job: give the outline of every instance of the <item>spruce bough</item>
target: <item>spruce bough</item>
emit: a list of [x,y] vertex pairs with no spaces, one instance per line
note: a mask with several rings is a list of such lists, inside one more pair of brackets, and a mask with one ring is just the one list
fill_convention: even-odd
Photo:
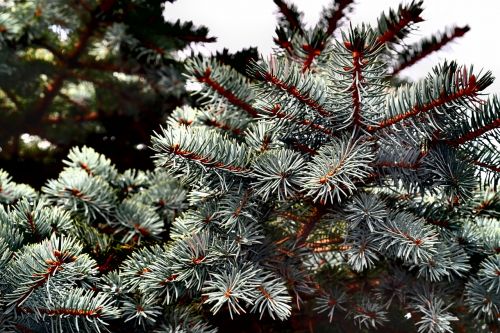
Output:
[[[421,332],[497,331],[500,311],[500,196],[498,192],[500,113],[498,97],[482,93],[493,80],[491,74],[448,61],[439,65],[421,81],[401,84],[394,76],[405,63],[413,64],[422,48],[408,51],[402,41],[420,19],[423,4],[417,0],[381,16],[376,27],[362,26],[345,28],[336,40],[332,35],[351,1],[335,1],[314,30],[306,31],[296,8],[276,0],[283,17],[275,41],[282,49],[268,59],[251,63],[247,77],[213,60],[194,56],[188,63],[189,78],[200,83],[203,108],[178,107],[151,140],[157,168],[151,172],[128,170],[122,173],[105,157],[86,147],[72,150],[58,179],[48,181],[41,194],[26,186],[15,184],[6,173],[0,173],[0,238],[2,277],[2,331],[120,331],[119,318],[131,323],[136,331],[171,332],[215,332],[222,316],[221,330],[231,325],[231,319],[262,320],[266,325],[299,330],[330,322],[329,329],[370,331],[389,326]],[[304,327],[293,320],[304,314],[308,317]],[[422,43],[443,43],[435,38]],[[397,63],[389,61],[401,55]]]

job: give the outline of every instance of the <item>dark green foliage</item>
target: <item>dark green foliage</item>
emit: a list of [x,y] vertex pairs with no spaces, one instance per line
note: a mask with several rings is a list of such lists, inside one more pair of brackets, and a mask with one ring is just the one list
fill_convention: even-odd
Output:
[[[40,179],[56,176],[58,168],[55,164],[65,155],[71,146],[84,142],[99,147],[124,167],[150,168],[151,164],[145,148],[148,143],[150,133],[169,111],[190,100],[184,88],[185,79],[181,75],[183,66],[174,53],[194,43],[214,42],[215,38],[208,36],[207,28],[194,26],[192,22],[166,22],[163,17],[163,1],[121,0],[91,1],[51,1],[39,0],[27,1],[9,0],[0,4],[0,119],[3,129],[0,134],[0,158],[6,169],[18,179],[41,185]],[[29,170],[43,170],[44,174],[33,175]],[[128,151],[127,157],[117,152]],[[14,164],[21,159],[21,164]]]

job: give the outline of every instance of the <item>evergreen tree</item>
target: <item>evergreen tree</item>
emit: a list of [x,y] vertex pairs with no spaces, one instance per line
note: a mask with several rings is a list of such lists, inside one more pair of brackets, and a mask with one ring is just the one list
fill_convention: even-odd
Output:
[[[184,88],[185,81],[181,74],[183,65],[176,57],[176,52],[193,43],[212,42],[216,39],[207,35],[207,28],[194,26],[191,22],[165,22],[163,16],[163,0],[144,1],[106,0],[65,1],[55,0],[9,0],[0,2],[0,122],[2,129],[0,136],[0,157],[3,165],[18,177],[37,185],[49,176],[57,176],[57,169],[52,166],[66,155],[70,147],[83,142],[100,148],[125,167],[148,168],[152,166],[146,149],[151,131],[156,128],[166,114],[176,107],[188,102],[188,96]],[[43,170],[45,175],[34,178],[29,170]]]
[[319,26],[309,31],[302,26],[297,8],[276,0],[283,15],[276,40],[283,48],[267,60],[253,61],[246,76],[214,59],[192,58],[187,65],[192,80],[201,83],[202,108],[183,107],[175,110],[151,141],[156,169],[150,173],[130,169],[121,174],[108,158],[87,147],[72,149],[58,178],[49,180],[39,193],[25,185],[15,184],[6,173],[0,173],[0,221],[2,325],[0,332],[50,331],[177,332],[254,331],[298,331],[367,332],[381,329],[391,332],[498,332],[500,308],[500,196],[497,191],[499,176],[500,101],[482,92],[493,81],[492,74],[447,61],[437,66],[422,81],[400,84],[395,76],[401,68],[457,36],[453,31],[426,40],[411,49],[402,41],[421,19],[422,3],[417,0],[382,15],[376,26],[346,27],[335,40],[337,27],[350,7],[350,1],[337,1],[324,10]]

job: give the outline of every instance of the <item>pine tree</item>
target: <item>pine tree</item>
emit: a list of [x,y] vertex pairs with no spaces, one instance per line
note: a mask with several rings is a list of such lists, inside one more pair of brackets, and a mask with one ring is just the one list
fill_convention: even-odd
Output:
[[400,83],[396,75],[405,67],[458,36],[456,28],[409,48],[403,41],[421,19],[422,1],[414,1],[382,15],[375,27],[364,25],[336,30],[351,7],[351,1],[337,1],[324,10],[320,24],[308,32],[297,9],[280,0],[275,0],[283,15],[275,40],[282,48],[267,60],[252,61],[246,76],[213,58],[192,57],[187,64],[190,79],[203,85],[199,93],[204,108],[178,107],[151,139],[156,169],[150,172],[131,170],[120,173],[108,158],[87,147],[72,149],[58,178],[47,181],[41,193],[15,182],[4,172],[0,173],[0,223],[2,324],[0,332],[48,331],[177,332],[251,331],[299,331],[366,332],[380,330],[391,332],[497,332],[500,312],[500,196],[497,192],[500,160],[500,102],[496,96],[487,96],[483,90],[493,82],[492,73],[445,61],[419,82]]
[[[145,1],[140,0],[128,1],[118,0],[88,1],[33,0],[27,1],[9,0],[0,2],[0,99],[2,130],[0,134],[0,157],[5,167],[18,177],[40,186],[45,178],[57,176],[57,167],[54,167],[73,145],[83,143],[98,146],[123,166],[141,168],[151,167],[146,148],[150,133],[172,109],[190,101],[184,87],[183,66],[175,54],[193,43],[214,42],[215,38],[209,36],[206,27],[195,27],[192,22],[165,22],[163,16],[163,0]],[[44,177],[30,177],[32,169],[45,170]],[[16,162],[23,159],[22,169]],[[127,151],[127,155],[116,152]]]

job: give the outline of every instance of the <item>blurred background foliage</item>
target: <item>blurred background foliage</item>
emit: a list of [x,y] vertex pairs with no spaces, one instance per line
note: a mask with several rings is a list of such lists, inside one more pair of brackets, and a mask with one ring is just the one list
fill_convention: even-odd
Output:
[[[148,169],[152,167],[148,145],[152,133],[176,106],[196,103],[185,90],[185,80],[182,74],[183,63],[177,51],[188,50],[195,43],[209,43],[215,41],[206,28],[189,22],[166,22],[163,16],[165,0],[7,0],[0,3],[0,165],[18,181],[38,187],[47,179],[55,177],[61,169],[61,160],[72,146],[84,144],[93,147],[113,160],[122,168]],[[226,50],[217,55],[218,59],[240,69],[250,57],[257,58],[257,49],[251,48],[237,54],[229,54]]]

